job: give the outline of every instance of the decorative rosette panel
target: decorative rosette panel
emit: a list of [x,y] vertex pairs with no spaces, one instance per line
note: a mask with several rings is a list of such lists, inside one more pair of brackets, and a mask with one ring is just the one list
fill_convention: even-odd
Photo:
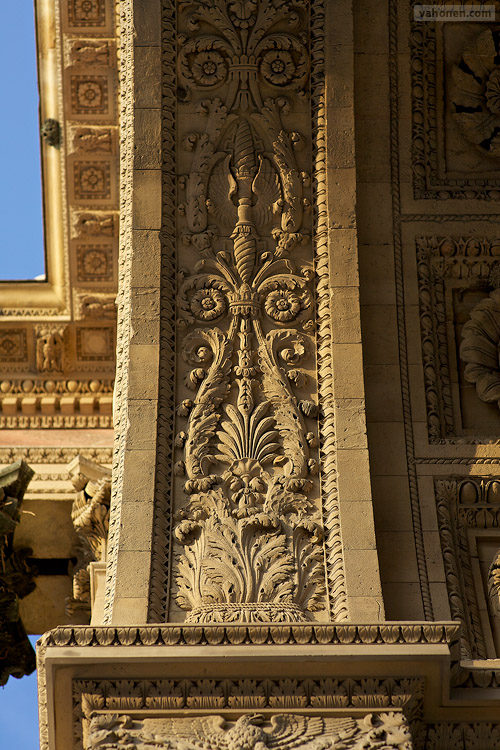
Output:
[[325,614],[325,562],[319,495],[317,443],[318,398],[317,394],[311,192],[312,153],[310,84],[309,3],[304,0],[259,1],[197,0],[179,3],[178,87],[179,103],[177,298],[178,347],[173,575],[170,619],[185,619],[189,622],[272,621],[304,621]]

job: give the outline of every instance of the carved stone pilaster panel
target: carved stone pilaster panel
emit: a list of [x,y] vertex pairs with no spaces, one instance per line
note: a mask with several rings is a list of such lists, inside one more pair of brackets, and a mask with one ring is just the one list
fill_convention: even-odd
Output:
[[[180,4],[170,11],[178,27],[178,101],[176,126],[178,191],[177,220],[177,311],[175,480],[173,492],[174,538],[169,619],[194,621],[301,621],[343,611],[342,556],[336,524],[332,480],[322,498],[318,473],[319,458],[318,419],[321,415],[327,441],[332,433],[332,413],[319,414],[317,391],[325,385],[316,353],[315,330],[325,336],[326,310],[316,319],[315,296],[329,274],[324,262],[315,276],[313,260],[327,249],[315,236],[321,234],[325,216],[320,214],[323,162],[313,165],[321,146],[318,125],[322,107],[321,1],[287,0],[271,5],[261,1],[244,5],[214,0]],[[325,525],[332,600],[327,602],[323,539]],[[319,357],[330,357],[327,347],[319,346]],[[152,592],[161,588],[152,580]]]

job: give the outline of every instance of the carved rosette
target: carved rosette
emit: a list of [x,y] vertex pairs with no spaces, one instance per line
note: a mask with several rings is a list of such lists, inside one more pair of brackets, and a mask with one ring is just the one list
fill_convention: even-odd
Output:
[[475,39],[467,46],[453,70],[452,112],[456,122],[466,140],[472,143],[484,154],[498,158],[500,154],[500,68],[498,62],[498,53],[500,34],[499,28],[489,28],[477,35]]
[[[179,387],[177,447],[179,454],[175,469],[185,495],[177,494],[175,538],[179,545],[175,564],[177,605],[188,611],[187,622],[302,621],[324,606],[324,564],[317,481],[316,437],[317,395],[315,386],[313,286],[310,203],[310,117],[302,114],[308,106],[308,1],[280,0],[274,3],[203,0],[181,4],[178,78],[182,88],[179,121],[183,134],[181,188],[179,254],[183,261],[178,280],[178,325],[181,330],[184,382]],[[198,130],[193,130],[193,112],[197,113]]]

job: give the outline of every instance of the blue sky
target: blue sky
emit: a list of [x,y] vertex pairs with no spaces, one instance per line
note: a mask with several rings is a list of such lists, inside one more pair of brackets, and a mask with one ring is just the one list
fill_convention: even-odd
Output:
[[[0,218],[1,224],[0,279],[4,280],[33,278],[44,272],[44,257],[42,223],[39,126],[34,24],[32,0],[17,0],[13,2],[2,2],[2,23],[0,27],[0,100],[3,105],[0,120]],[[15,750],[36,750],[39,746],[38,733],[36,673],[18,680],[11,677],[6,686],[0,688],[0,747]],[[39,636],[31,636],[33,646]]]
[[0,100],[2,104],[2,115],[0,119],[0,219],[1,225],[0,280],[29,279],[44,273],[44,257],[42,223],[39,124],[33,0],[17,0],[13,2],[2,2],[0,34]]
[[[39,748],[38,725],[38,711],[36,673],[19,679],[10,678],[5,686],[0,688],[0,747],[10,750],[35,750]],[[40,636],[30,636],[33,647]]]

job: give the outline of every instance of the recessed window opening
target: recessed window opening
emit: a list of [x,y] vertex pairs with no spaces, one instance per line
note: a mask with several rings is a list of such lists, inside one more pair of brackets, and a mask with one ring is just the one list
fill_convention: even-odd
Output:
[[0,123],[0,281],[22,280],[45,281],[45,256],[43,230],[40,143],[39,98],[36,45],[35,16],[33,2],[23,1],[3,3],[0,30],[0,99],[2,106]]

